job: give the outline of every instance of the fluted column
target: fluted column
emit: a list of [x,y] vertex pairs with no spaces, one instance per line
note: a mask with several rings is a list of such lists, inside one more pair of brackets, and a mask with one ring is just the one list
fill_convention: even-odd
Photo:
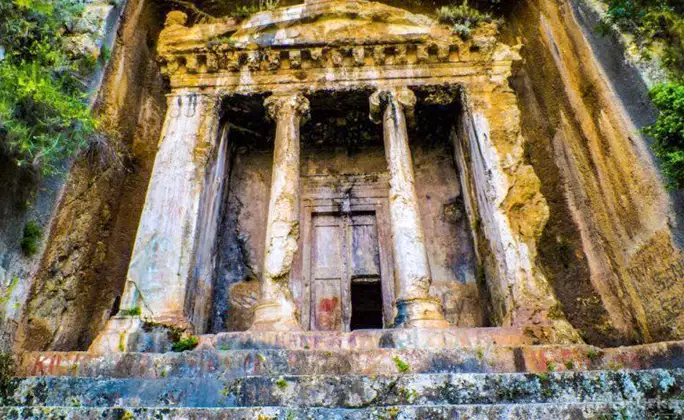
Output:
[[383,124],[385,152],[390,174],[389,204],[393,251],[397,314],[394,327],[447,327],[448,323],[444,317],[440,300],[429,296],[431,275],[415,185],[413,165],[409,146],[406,121],[412,119],[416,101],[415,95],[407,88],[377,90],[370,98],[371,121]]
[[276,122],[276,128],[271,188],[266,233],[263,275],[261,282],[261,299],[256,307],[252,329],[257,330],[296,330],[300,328],[297,318],[297,310],[289,285],[291,272],[299,238],[299,198],[300,164],[300,125],[308,114],[309,102],[301,93],[282,95],[274,95],[265,100],[266,110],[270,118]]

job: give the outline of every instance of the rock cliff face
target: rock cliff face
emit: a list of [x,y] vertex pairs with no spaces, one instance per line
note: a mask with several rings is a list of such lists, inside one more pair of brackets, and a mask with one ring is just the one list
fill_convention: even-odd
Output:
[[[468,182],[438,173],[442,167],[453,171],[453,162],[439,161],[446,155],[420,141],[413,145],[418,188],[425,191],[420,202],[423,224],[438,239],[430,244],[433,272],[454,282],[433,282],[431,293],[442,296],[449,320],[457,326],[516,325],[516,317],[528,319],[548,318],[562,327],[564,338],[575,338],[571,325],[587,343],[604,346],[684,338],[684,310],[678,301],[684,292],[684,256],[676,244],[678,212],[663,184],[639,129],[654,115],[637,72],[623,61],[619,43],[593,35],[594,12],[583,1],[521,0],[507,7],[498,40],[507,45],[522,45],[518,61],[516,49],[502,46],[492,53],[516,62],[513,71],[493,69],[485,92],[462,103],[471,107],[458,124],[455,165],[494,189],[471,192],[482,196],[480,216],[468,219],[455,213],[474,211],[464,197]],[[112,56],[95,108],[120,135],[122,158],[102,164],[98,159],[82,158],[73,163],[62,189],[59,182],[49,183],[38,195],[48,202],[59,200],[53,215],[51,205],[40,206],[36,214],[51,226],[41,260],[26,261],[7,251],[0,262],[0,305],[4,305],[3,352],[14,342],[17,350],[85,350],[119,305],[166,110],[168,88],[156,59],[158,38],[169,5],[143,0],[127,1]],[[265,219],[272,157],[270,152],[248,155],[231,148],[233,190],[222,205],[240,210],[223,216],[223,231],[217,276],[227,281],[216,285],[209,331],[244,330],[251,324],[253,308],[259,296],[258,280],[262,258],[260,223]],[[302,171],[333,173],[353,170],[348,161],[334,156]],[[512,287],[485,281],[487,276],[514,276],[526,271],[525,281]],[[245,30],[236,34],[239,45],[248,46],[250,41],[269,42]],[[175,47],[174,29],[185,31],[184,22],[172,22],[165,47]],[[2,239],[20,236],[21,225],[2,227]],[[235,21],[225,20],[211,28],[230,34],[235,28]],[[197,45],[184,46],[202,48],[212,33],[196,29]],[[392,28],[430,22],[407,15],[408,22],[397,21]],[[2,204],[0,216],[18,214],[13,204]],[[384,160],[379,148],[363,155],[366,160]],[[441,249],[454,244],[442,232],[450,231],[460,244],[452,250]],[[440,178],[443,188],[429,191],[428,183]],[[263,121],[244,125],[237,120],[236,125],[249,128],[245,137]],[[399,6],[427,13],[433,10],[408,4]],[[270,55],[268,64],[280,65],[280,56]],[[464,153],[481,160],[466,165]],[[22,277],[17,286],[7,287],[15,276]],[[501,246],[486,248],[483,241],[494,241]],[[474,45],[464,55],[480,53]],[[365,60],[339,55],[338,60]],[[10,187],[15,205],[20,201]],[[323,77],[316,83],[331,83]],[[442,166],[428,166],[438,160]]]
[[55,213],[43,256],[30,289],[16,339],[18,348],[75,350],[86,348],[108,319],[122,292],[123,282],[155,152],[155,147],[165,110],[164,84],[154,59],[154,40],[160,28],[157,17],[161,11],[144,1],[129,1],[122,16],[112,57],[95,105],[96,111],[116,133],[121,145],[112,145],[116,158],[108,159],[97,155],[78,159],[69,171],[60,201]]
[[619,45],[613,41],[613,53],[606,52],[611,40],[597,38],[593,31],[593,21],[587,17],[583,2],[522,1],[516,4],[509,19],[508,39],[523,42],[525,59],[521,70],[513,81],[522,109],[523,133],[529,139],[529,159],[542,180],[542,190],[553,210],[541,240],[541,256],[555,290],[569,318],[588,341],[611,344],[681,338],[681,310],[676,297],[682,294],[681,273],[682,255],[673,241],[672,225],[676,216],[639,129],[652,114],[641,83],[624,59]]

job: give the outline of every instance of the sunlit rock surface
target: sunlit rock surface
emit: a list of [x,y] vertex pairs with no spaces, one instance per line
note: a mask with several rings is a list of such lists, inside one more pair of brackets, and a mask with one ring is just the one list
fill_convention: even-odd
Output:
[[2,350],[16,355],[15,379],[0,382],[0,413],[6,418],[223,418],[368,418],[539,417],[583,418],[622,415],[638,418],[682,415],[682,283],[684,276],[676,193],[667,192],[639,129],[654,116],[638,70],[624,63],[620,40],[598,40],[590,31],[597,10],[593,2],[522,0],[503,8],[501,21],[482,23],[463,38],[423,7],[351,0],[314,0],[255,13],[243,19],[225,16],[199,18],[181,4],[130,0],[124,5],[92,3],[67,40],[77,53],[96,55],[104,39],[116,40],[101,88],[93,94],[94,109],[119,131],[126,159],[103,166],[84,158],[75,161],[64,184],[46,192],[39,210],[50,227],[40,259],[26,262],[7,246],[19,232],[3,226],[0,259]]

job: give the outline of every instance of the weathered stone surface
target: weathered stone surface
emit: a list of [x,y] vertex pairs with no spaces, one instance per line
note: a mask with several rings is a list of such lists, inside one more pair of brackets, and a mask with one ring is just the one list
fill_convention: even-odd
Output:
[[[632,70],[625,63],[625,51],[613,37],[599,37],[593,29],[599,17],[591,14],[591,0],[578,0],[563,4],[542,0],[521,3],[510,18],[515,33],[508,34],[509,39],[522,37],[525,44],[526,63],[516,88],[519,97],[523,99],[524,124],[528,137],[539,147],[530,151],[532,163],[542,179],[544,191],[554,190],[563,193],[555,196],[553,225],[544,241],[548,248],[559,242],[569,253],[570,272],[549,257],[545,264],[549,267],[556,263],[553,285],[567,309],[572,312],[571,321],[583,329],[586,336],[596,341],[625,343],[679,338],[683,311],[678,298],[682,294],[681,251],[673,242],[674,221],[681,218],[681,212],[673,212],[671,200],[663,187],[639,127],[651,122],[655,115],[644,94],[637,94],[644,81],[624,76]],[[564,229],[564,222],[571,219],[573,224]],[[546,254],[563,254],[550,248]]]
[[352,409],[298,408],[263,407],[255,408],[112,408],[98,409],[94,408],[62,407],[38,408],[24,407],[0,408],[0,413],[10,419],[68,418],[76,420],[97,418],[105,420],[116,420],[130,416],[137,419],[249,419],[262,418],[286,420],[323,418],[334,420],[364,420],[370,418],[407,419],[426,418],[438,420],[448,420],[456,418],[485,418],[508,419],[531,418],[552,418],[568,420],[601,418],[627,415],[634,419],[664,418],[681,415],[684,408],[680,401],[656,401],[644,403],[616,402],[608,403],[508,404],[443,406],[394,406]]
[[297,93],[283,96],[272,96],[266,99],[265,106],[271,119],[276,120],[275,147],[268,216],[267,220],[263,272],[261,283],[261,298],[256,307],[252,326],[252,330],[285,330],[300,329],[296,308],[289,285],[293,262],[298,248],[299,226],[300,130],[300,124],[304,122],[309,111],[309,102],[303,95]]
[[444,316],[440,301],[428,296],[432,279],[415,184],[415,178],[407,130],[407,121],[413,121],[416,101],[415,94],[407,88],[394,90],[378,91],[370,97],[370,117],[376,123],[382,122],[387,162],[390,174],[389,205],[394,259],[397,315],[395,319],[395,327],[444,327],[449,325]]
[[[219,165],[217,174],[212,172],[213,163],[225,147],[225,136],[219,136],[217,98],[190,93],[180,94],[169,97],[169,108],[161,137],[144,209],[142,214],[127,280],[127,284],[121,306],[122,310],[140,309],[145,317],[157,322],[187,326],[192,320],[187,317],[184,307],[188,290],[196,264],[201,264],[201,256],[196,255],[200,233],[207,217],[215,213],[214,207],[221,201],[216,199],[216,195],[222,192],[220,186],[223,175]],[[211,243],[211,238],[205,238]]]
[[187,378],[204,377],[227,378],[260,375],[382,375],[402,373],[401,366],[406,366],[409,373],[512,373],[517,372],[546,373],[551,369],[555,372],[601,370],[684,369],[683,342],[675,342],[606,349],[583,345],[565,346],[533,346],[492,333],[497,344],[473,337],[468,341],[438,343],[433,341],[427,345],[416,343],[398,342],[384,348],[374,348],[348,343],[339,344],[331,340],[301,339],[298,347],[289,345],[284,340],[277,344],[254,340],[250,342],[218,341],[219,346],[211,347],[204,342],[197,351],[178,353],[121,353],[102,355],[83,352],[29,352],[21,356],[15,374],[20,377],[47,376],[134,378]]
[[[3,228],[18,230],[18,239],[14,239],[3,230],[0,246],[0,265],[8,269],[8,280],[15,277],[20,280],[12,290],[12,298],[0,304],[0,318],[7,316],[7,323],[0,326],[0,349],[8,352],[13,344],[16,349],[86,349],[94,337],[100,332],[121,292],[127,263],[119,261],[128,260],[147,181],[147,166],[155,157],[147,148],[137,146],[156,142],[163,118],[165,103],[162,80],[152,52],[145,47],[145,27],[150,20],[150,10],[143,7],[137,13],[117,7],[109,17],[104,44],[112,48],[120,15],[124,15],[118,46],[112,53],[111,67],[118,69],[100,80],[107,67],[93,76],[93,102],[98,88],[101,98],[94,110],[103,117],[106,128],[116,132],[105,148],[101,143],[69,166],[69,174],[48,179],[36,186],[39,191],[33,210],[19,212],[22,216],[17,221],[7,213],[2,212]],[[19,247],[23,227],[27,220],[38,220],[44,227],[44,251],[29,259],[23,256]],[[18,174],[13,164],[3,162],[0,166]],[[2,198],[1,202],[18,209],[16,201]],[[48,204],[47,196],[58,197],[54,208]],[[4,240],[16,241],[13,247],[6,248]],[[29,199],[15,193],[14,198],[24,201]],[[141,5],[137,0],[130,0],[129,5]],[[136,165],[131,165],[129,157],[135,158]]]
[[660,400],[678,400],[684,393],[682,386],[684,375],[682,370],[647,370],[643,371],[598,371],[567,373],[525,374],[516,373],[508,374],[403,374],[368,376],[363,375],[267,376],[253,376],[221,380],[214,378],[106,379],[67,377],[37,377],[15,380],[11,385],[9,397],[5,401],[6,406],[64,406],[65,402],[81,407],[253,407],[266,406],[289,407],[360,408],[375,406],[410,405],[452,405],[521,403],[614,402],[638,402],[646,404]]

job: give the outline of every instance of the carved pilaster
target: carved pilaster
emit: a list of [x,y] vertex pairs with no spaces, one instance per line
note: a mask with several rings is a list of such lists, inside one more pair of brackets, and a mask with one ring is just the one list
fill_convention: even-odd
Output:
[[[203,314],[207,314],[211,296],[204,296],[202,302],[188,289],[199,273],[211,273],[213,269],[212,257],[217,221],[207,215],[217,215],[222,189],[217,185],[223,178],[223,166],[214,164],[224,158],[226,136],[219,133],[220,97],[189,92],[169,96],[167,114],[163,128],[127,274],[126,283],[119,314],[108,323],[106,329],[93,344],[90,350],[102,352],[126,350],[125,342],[128,335],[136,332],[139,317],[160,324],[192,330],[204,323]],[[200,314],[199,318],[192,314]]]

